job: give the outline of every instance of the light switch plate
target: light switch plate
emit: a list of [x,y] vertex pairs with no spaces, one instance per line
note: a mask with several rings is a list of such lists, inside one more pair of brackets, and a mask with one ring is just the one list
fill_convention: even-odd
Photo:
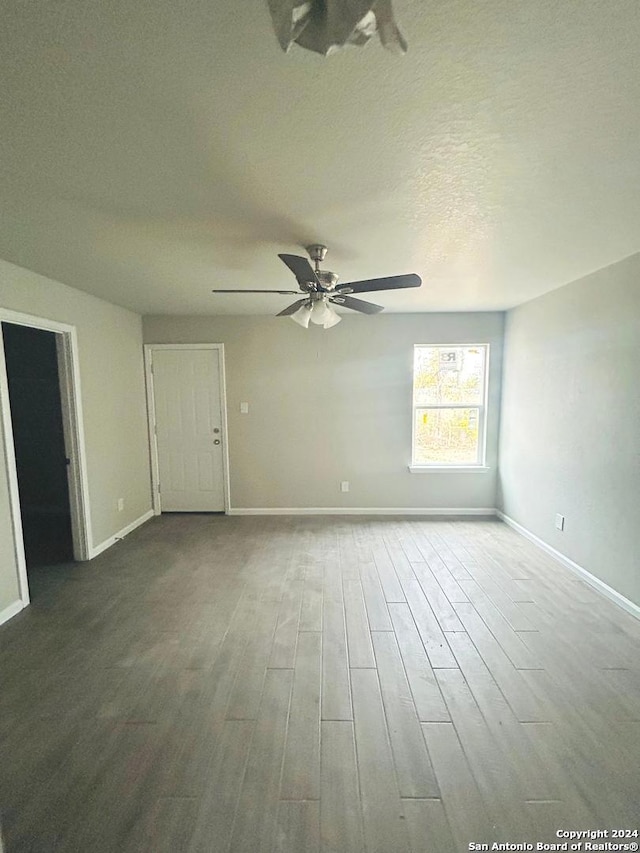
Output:
[[249,406],[248,402],[241,402],[240,405],[240,413],[245,414],[249,413]]

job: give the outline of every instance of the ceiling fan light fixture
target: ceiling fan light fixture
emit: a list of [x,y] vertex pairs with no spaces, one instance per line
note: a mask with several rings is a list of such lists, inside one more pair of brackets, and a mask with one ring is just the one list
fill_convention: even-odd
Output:
[[300,307],[294,314],[290,315],[290,319],[297,323],[299,325],[305,328],[308,328],[312,313],[312,308],[305,304]]
[[327,303],[326,298],[315,299],[312,307],[310,319],[313,324],[324,326],[331,318],[334,313]]
[[327,305],[329,317],[328,317],[323,324],[323,328],[326,329],[331,328],[339,323],[343,319],[335,310],[332,305]]

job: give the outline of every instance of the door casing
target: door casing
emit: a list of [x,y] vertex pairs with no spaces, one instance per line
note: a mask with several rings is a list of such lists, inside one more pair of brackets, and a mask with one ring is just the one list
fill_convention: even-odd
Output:
[[70,462],[68,468],[69,494],[74,560],[85,561],[91,559],[92,536],[87,469],[79,369],[77,332],[74,326],[36,316],[13,311],[0,307],[0,414],[2,418],[4,437],[4,462],[8,481],[15,556],[18,573],[19,592],[22,605],[27,606],[30,600],[24,545],[7,376],[1,323],[5,322],[56,333],[56,339],[65,446]]

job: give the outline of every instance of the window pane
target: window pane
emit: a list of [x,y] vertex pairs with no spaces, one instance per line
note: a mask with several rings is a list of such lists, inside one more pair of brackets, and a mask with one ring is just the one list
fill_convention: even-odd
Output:
[[483,404],[485,360],[485,347],[419,347],[415,348],[414,363],[414,406],[452,404],[478,405]]
[[466,409],[415,409],[415,433],[414,464],[478,464],[479,423],[479,411],[476,407]]

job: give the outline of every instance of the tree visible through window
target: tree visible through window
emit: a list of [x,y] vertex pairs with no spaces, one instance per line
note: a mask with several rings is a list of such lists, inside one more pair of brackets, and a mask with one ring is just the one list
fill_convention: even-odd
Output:
[[488,344],[474,345],[429,346],[416,344],[414,351],[413,422],[413,466],[480,466],[484,464],[484,456],[488,352]]

